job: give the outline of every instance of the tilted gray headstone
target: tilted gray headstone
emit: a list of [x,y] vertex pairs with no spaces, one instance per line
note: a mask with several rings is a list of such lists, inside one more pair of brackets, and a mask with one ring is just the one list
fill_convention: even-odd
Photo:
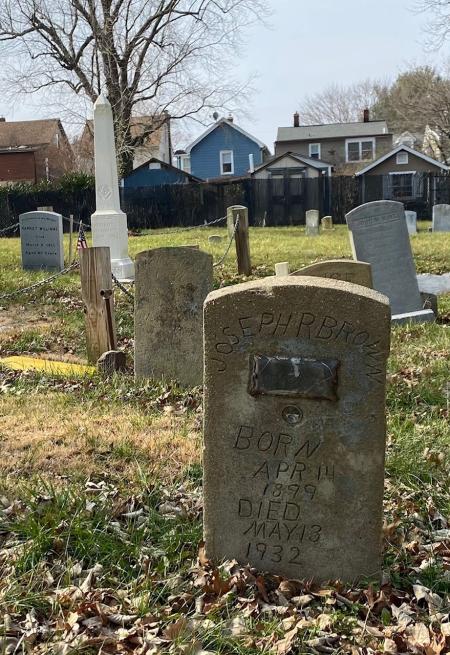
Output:
[[136,258],[135,277],[135,373],[137,378],[151,378],[176,379],[183,386],[194,386],[202,384],[203,374],[203,362],[202,347],[203,303],[213,284],[213,263],[212,256],[202,251],[188,247],[165,247],[139,253]]
[[205,303],[205,407],[204,446],[205,496],[204,525],[207,555],[214,560],[231,559],[292,578],[354,580],[360,576],[380,575],[382,510],[385,440],[385,380],[390,338],[390,314],[388,298],[370,289],[336,280],[283,276],[250,282],[211,292]]
[[62,216],[56,212],[38,211],[33,211],[19,215],[21,246],[22,266],[24,269],[63,270],[64,264],[63,229]]
[[432,221],[432,232],[450,232],[450,205],[446,204],[441,204],[433,206]]
[[306,210],[305,221],[306,227],[305,231],[307,236],[315,236],[319,235],[319,210]]
[[413,211],[405,210],[405,218],[407,226],[408,232],[411,235],[417,234],[417,213]]
[[346,216],[348,227],[350,231],[350,239],[354,258],[371,264],[372,270],[373,288],[389,297],[392,315],[419,311],[422,307],[415,267],[402,203],[383,200],[364,204],[349,212]]

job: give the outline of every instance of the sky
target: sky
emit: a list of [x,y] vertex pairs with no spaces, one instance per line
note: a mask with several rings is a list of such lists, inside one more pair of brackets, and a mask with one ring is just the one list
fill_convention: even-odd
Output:
[[[427,52],[424,46],[426,37],[423,30],[427,16],[413,12],[414,0],[268,0],[273,13],[265,22],[269,25],[258,24],[250,28],[245,38],[246,45],[238,61],[236,75],[242,79],[257,74],[253,84],[254,92],[243,98],[240,104],[246,112],[235,112],[235,120],[239,125],[265,143],[272,152],[278,126],[291,125],[293,114],[304,97],[320,90],[332,83],[347,84],[369,78],[392,78],[410,63],[432,63],[448,54],[442,51],[438,54]],[[0,114],[8,120],[22,120],[55,116],[55,109],[43,103],[33,107],[24,101],[12,106],[7,104],[0,98]],[[197,126],[192,130],[192,138],[196,137],[204,128]]]

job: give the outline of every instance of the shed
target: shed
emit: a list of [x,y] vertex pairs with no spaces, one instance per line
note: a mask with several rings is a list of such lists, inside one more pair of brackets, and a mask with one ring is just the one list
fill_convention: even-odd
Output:
[[125,188],[136,188],[162,186],[168,184],[182,184],[197,183],[202,180],[172,165],[155,158],[152,158],[147,161],[136,168],[126,177],[122,179],[121,186]]

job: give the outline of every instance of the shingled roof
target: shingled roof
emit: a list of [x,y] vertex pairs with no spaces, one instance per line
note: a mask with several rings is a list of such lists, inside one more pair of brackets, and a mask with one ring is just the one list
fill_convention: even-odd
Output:
[[62,126],[59,119],[41,119],[43,120],[20,121],[0,121],[0,148],[4,149],[9,148],[41,146],[51,143],[56,133],[63,130]]
[[385,120],[375,121],[347,123],[324,124],[318,125],[307,125],[296,127],[282,127],[278,128],[277,141],[299,141],[315,139],[329,139],[371,136],[388,135],[389,131]]

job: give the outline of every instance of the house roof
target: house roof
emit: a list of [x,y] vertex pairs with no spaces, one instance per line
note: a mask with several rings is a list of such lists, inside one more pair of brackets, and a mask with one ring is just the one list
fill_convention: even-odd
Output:
[[313,168],[320,170],[329,169],[332,165],[326,162],[316,159],[311,158],[298,154],[291,152],[287,152],[272,158],[266,161],[262,164],[255,168],[255,172],[262,170],[271,166],[277,162],[285,157],[289,157],[295,160],[299,163],[304,164]]
[[224,124],[234,129],[248,138],[257,144],[261,149],[265,149],[268,153],[269,151],[268,147],[258,139],[247,132],[242,128],[237,125],[232,121],[226,118],[221,118],[210,126],[186,148],[186,153],[189,154],[193,148],[218,127]]
[[389,131],[385,120],[380,121],[358,122],[315,125],[308,125],[297,127],[282,127],[278,128],[277,141],[301,141],[317,139],[347,138],[369,136],[388,135]]
[[[168,116],[158,115],[156,116],[133,116],[130,120],[130,127],[132,138],[137,137],[142,135],[147,130],[155,125],[157,126],[146,138],[146,144],[158,145],[162,137],[162,128],[168,121]],[[94,133],[94,121],[91,119],[86,120],[85,131],[87,127],[89,134],[93,139]]]
[[180,174],[190,179],[190,181],[196,182],[200,182],[205,181],[181,169],[159,159],[154,157],[152,157],[134,169],[130,173],[127,177],[131,176],[137,171],[142,168],[148,167],[150,163],[158,163],[164,168],[174,171],[178,174]]
[[362,175],[376,167],[380,164],[399,152],[404,151],[409,153],[429,163],[446,171],[450,171],[450,167],[428,156],[423,153],[408,146],[404,144],[400,144],[395,148],[373,162],[361,170],[356,173],[356,177]]
[[21,121],[0,121],[0,148],[17,148],[21,146],[40,146],[50,144],[57,130],[63,130],[62,126],[59,119],[45,119],[41,120]]

